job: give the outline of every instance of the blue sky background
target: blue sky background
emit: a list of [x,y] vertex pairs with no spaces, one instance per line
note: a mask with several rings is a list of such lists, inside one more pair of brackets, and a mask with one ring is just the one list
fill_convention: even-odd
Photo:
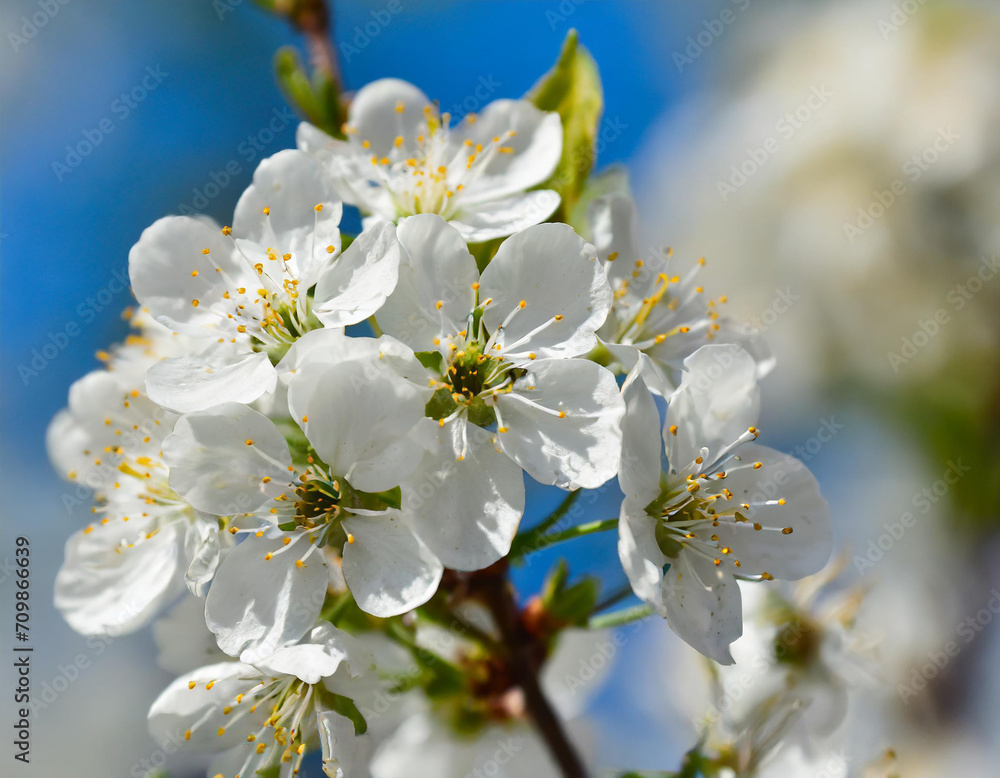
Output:
[[[101,652],[68,629],[51,607],[52,583],[66,537],[83,522],[87,506],[65,507],[64,498],[73,492],[50,471],[44,448],[44,430],[75,379],[99,365],[93,354],[124,334],[120,311],[133,301],[123,285],[129,249],[149,223],[188,204],[225,223],[260,157],[294,145],[294,124],[280,118],[286,105],[272,77],[271,58],[280,45],[299,42],[283,23],[245,0],[70,0],[64,5],[26,0],[6,0],[0,13],[2,120],[0,208],[2,309],[0,313],[0,416],[4,421],[0,458],[4,495],[0,556],[8,555],[14,534],[28,534],[33,544],[33,592],[37,679],[56,679],[60,666],[82,652],[93,664],[41,717],[37,726],[44,750],[30,774],[49,776],[59,757],[55,732],[68,749],[78,737],[83,754],[99,740],[116,746],[92,752],[108,772],[88,763],[77,775],[127,774],[137,755],[150,753],[141,717],[169,676],[150,669],[153,648],[148,633],[121,639]],[[618,162],[638,171],[643,163],[634,156],[654,122],[694,92],[711,69],[711,56],[680,75],[670,57],[709,15],[708,8],[661,2],[544,1],[468,2],[397,0],[402,9],[360,49],[341,59],[346,86],[353,90],[378,77],[397,76],[416,83],[446,108],[472,94],[483,78],[499,84],[494,97],[519,97],[551,66],[567,31],[574,26],[599,64],[605,87],[606,117],[624,129],[599,158],[599,167]],[[599,715],[616,739],[600,744],[609,759],[632,766],[669,767],[662,755],[677,752],[664,733],[628,732],[643,714],[632,709],[624,693],[607,690],[598,699]],[[388,3],[335,0],[336,43],[357,46],[356,30],[387,9]],[[611,535],[578,542],[584,566],[616,584],[622,581]],[[525,588],[535,587],[552,556],[548,553],[518,575]],[[617,492],[612,486],[601,496],[594,519],[617,513]],[[46,21],[30,38],[12,39],[7,33],[30,35],[23,18],[41,14]],[[66,150],[89,138],[100,142],[79,159]],[[558,498],[549,492],[536,494],[543,510]],[[120,96],[149,88],[129,107]],[[226,183],[226,168],[239,171]]]

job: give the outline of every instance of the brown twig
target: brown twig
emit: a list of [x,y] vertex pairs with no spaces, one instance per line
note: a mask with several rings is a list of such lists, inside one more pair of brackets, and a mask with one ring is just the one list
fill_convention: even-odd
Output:
[[332,31],[332,16],[325,0],[300,0],[296,7],[293,22],[305,38],[311,64],[315,70],[329,77],[339,90],[342,84],[336,53],[333,47],[331,35]]
[[565,778],[586,778],[586,771],[560,720],[541,689],[538,672],[544,653],[523,624],[507,574],[507,565],[502,561],[477,577],[477,590],[494,616],[508,655],[511,673],[524,695],[526,708],[534,723]]

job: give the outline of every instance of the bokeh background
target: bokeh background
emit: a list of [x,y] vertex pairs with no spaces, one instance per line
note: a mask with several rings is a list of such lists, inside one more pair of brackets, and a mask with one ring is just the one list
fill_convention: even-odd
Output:
[[[904,776],[995,775],[1000,719],[1000,632],[988,607],[999,595],[1000,379],[1000,9],[993,3],[924,0],[791,3],[738,0],[707,2],[334,0],[337,45],[347,89],[384,76],[405,77],[449,109],[488,84],[491,98],[520,96],[550,67],[569,28],[576,28],[600,67],[606,97],[597,168],[623,165],[633,184],[649,249],[671,244],[680,257],[707,256],[706,286],[772,344],[779,364],[764,384],[764,442],[802,458],[815,471],[832,505],[836,542],[846,555],[845,584],[866,591],[858,628],[878,648],[878,670],[854,693],[842,746],[842,773],[857,774],[887,746],[896,749]],[[297,36],[246,0],[7,0],[1,6],[0,275],[1,559],[4,732],[14,712],[8,656],[12,629],[9,565],[16,535],[31,538],[34,690],[50,701],[34,720],[31,766],[14,764],[8,733],[0,743],[3,775],[141,776],[138,764],[157,752],[144,727],[145,710],[171,676],[155,668],[155,645],[149,632],[98,641],[74,635],[50,605],[65,538],[85,521],[87,503],[49,469],[43,434],[73,380],[99,364],[93,354],[125,333],[127,252],[144,227],[162,215],[193,209],[225,222],[260,158],[294,145],[294,121],[272,76],[271,55]],[[662,623],[630,629],[588,711],[601,766],[670,770],[694,740],[687,677],[698,663]],[[577,541],[575,571],[600,574],[613,589],[623,581],[610,536]],[[952,639],[962,648],[916,696],[898,690]],[[547,552],[517,574],[523,592],[536,589],[553,555]],[[616,513],[617,490],[609,487],[594,504],[595,519]],[[960,625],[979,614],[980,629],[966,642]],[[197,775],[196,762],[174,762],[175,776]],[[539,514],[557,498],[538,490]]]

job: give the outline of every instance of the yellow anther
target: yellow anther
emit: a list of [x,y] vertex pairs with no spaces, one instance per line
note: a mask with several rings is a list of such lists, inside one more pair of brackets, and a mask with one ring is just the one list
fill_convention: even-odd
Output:
[[194,307],[198,307],[200,303],[199,299],[193,299],[192,302],[192,306]]
[[189,681],[188,686],[189,690],[193,690],[196,687],[197,683],[196,681]]
[[670,434],[674,435],[675,436],[677,435],[678,427],[677,425],[671,425],[669,429]]
[[247,439],[246,438],[245,443],[247,446],[252,446],[254,443],[253,439]]
[[334,253],[335,249],[335,245],[328,245],[326,248],[327,253],[330,254]]
[[348,533],[347,537],[347,541],[349,544],[353,544],[355,542],[355,538],[352,533]]
[[782,534],[788,535],[793,533],[793,528],[791,527],[786,527],[781,530]]
[[762,462],[757,462],[753,464],[753,469],[757,470],[761,468],[762,466]]
[[268,207],[264,207],[263,210],[263,214],[265,215],[269,215],[270,213],[270,208]]
[[323,208],[323,204],[319,203],[314,206],[314,210],[318,213],[318,212],[322,212]]
[[271,552],[267,552],[264,557],[265,561],[270,561],[273,557],[273,553]]

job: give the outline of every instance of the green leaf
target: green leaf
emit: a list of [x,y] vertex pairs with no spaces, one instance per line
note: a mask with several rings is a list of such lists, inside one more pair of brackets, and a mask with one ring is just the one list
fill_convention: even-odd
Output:
[[568,585],[569,571],[564,559],[560,559],[552,568],[543,586],[541,597],[545,612],[562,625],[585,626],[593,612],[600,592],[600,581],[592,577],[587,577],[572,585]]
[[578,44],[578,33],[572,29],[567,36],[559,57],[552,70],[535,85],[527,96],[539,109],[558,112],[563,124],[563,144],[562,155],[553,176],[541,187],[556,190],[563,200],[553,217],[551,221],[564,221],[573,210],[583,191],[594,161],[598,127],[603,111],[603,92],[597,65],[587,50]]

